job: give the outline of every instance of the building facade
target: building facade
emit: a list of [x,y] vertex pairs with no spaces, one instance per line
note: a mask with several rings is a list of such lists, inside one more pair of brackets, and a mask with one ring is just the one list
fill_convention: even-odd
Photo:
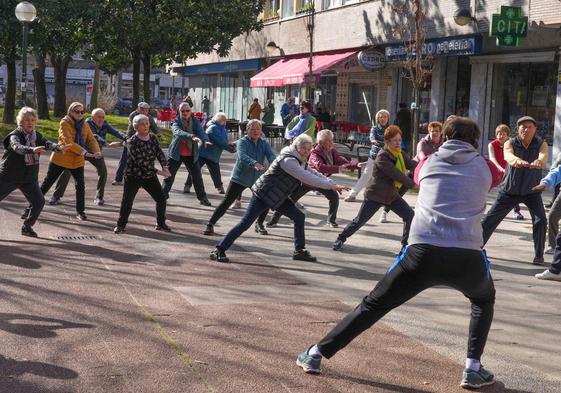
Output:
[[[274,101],[276,112],[275,123],[280,124],[279,107],[291,96],[300,99],[312,97],[316,105],[330,112],[335,119],[368,126],[379,109],[388,109],[394,117],[400,102],[412,105],[413,90],[403,67],[403,43],[395,38],[395,31],[403,22],[390,3],[377,0],[316,0],[313,41],[313,89],[306,91],[310,42],[307,28],[309,0],[267,0],[263,14],[264,28],[258,32],[253,32],[237,37],[227,58],[221,58],[214,54],[202,54],[183,69],[196,104],[206,95],[211,100],[211,113],[221,109],[230,117],[240,120],[246,119],[248,105],[254,97],[263,104],[267,98]],[[561,45],[561,0],[512,1],[437,0],[425,4],[425,49],[429,56],[428,66],[432,71],[425,83],[418,103],[421,122],[444,119],[451,114],[469,116],[477,121],[483,131],[483,142],[493,138],[496,125],[505,123],[513,127],[518,117],[526,114],[537,118],[539,132],[554,148],[555,155],[561,143],[561,66],[559,53]],[[501,14],[501,6],[515,7],[516,16],[527,19],[524,31],[516,32],[506,13]],[[493,24],[493,15],[498,15],[499,33],[513,33],[516,43],[509,40],[500,42],[489,34]],[[465,25],[459,25],[453,17],[463,8],[474,18]]]

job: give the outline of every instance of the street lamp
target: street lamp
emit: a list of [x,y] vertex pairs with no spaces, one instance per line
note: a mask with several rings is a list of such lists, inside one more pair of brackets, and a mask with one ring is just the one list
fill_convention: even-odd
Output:
[[454,15],[454,22],[460,26],[464,26],[473,21],[473,22],[477,22],[476,18],[471,14],[471,10],[468,8],[461,8],[456,11]]
[[22,58],[21,92],[21,107],[25,106],[26,101],[27,79],[27,48],[28,32],[29,24],[35,20],[36,16],[36,9],[30,2],[23,1],[18,4],[15,9],[15,14],[18,20],[22,22],[23,28]]

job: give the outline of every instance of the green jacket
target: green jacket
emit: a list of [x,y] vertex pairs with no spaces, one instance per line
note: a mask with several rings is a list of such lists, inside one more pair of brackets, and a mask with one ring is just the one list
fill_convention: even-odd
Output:
[[[312,139],[315,144],[315,136],[316,124],[317,122],[315,117],[311,115],[310,115],[307,121],[306,126],[306,130],[303,132],[308,135],[312,138]],[[286,130],[289,131],[286,133],[290,135],[290,130],[291,130],[297,125],[300,120],[300,116],[296,116],[291,120],[287,126]],[[298,135],[291,135],[292,139]]]

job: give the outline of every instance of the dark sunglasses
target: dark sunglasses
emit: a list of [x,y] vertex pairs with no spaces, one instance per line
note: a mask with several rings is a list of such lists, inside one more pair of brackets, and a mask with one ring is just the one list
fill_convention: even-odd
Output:
[[185,110],[181,110],[181,113],[187,112],[191,112],[191,110],[187,110],[189,109]]
[[74,113],[80,114],[84,114],[86,112],[83,110],[73,110]]

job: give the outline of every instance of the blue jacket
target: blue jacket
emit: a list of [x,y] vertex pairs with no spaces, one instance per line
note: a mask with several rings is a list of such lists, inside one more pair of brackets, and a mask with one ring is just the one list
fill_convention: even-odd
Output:
[[107,133],[123,141],[127,140],[127,136],[114,128],[105,120],[102,127],[98,127],[95,123],[91,117],[85,120],[88,124],[95,138],[101,147],[106,146],[107,142],[105,139]]
[[268,141],[261,137],[255,144],[248,135],[247,135],[238,140],[237,145],[237,159],[231,175],[231,181],[250,188],[255,182],[265,171],[257,171],[254,167],[256,163],[264,164],[266,158],[268,163],[272,163],[276,157]]
[[540,182],[545,184],[550,188],[554,187],[558,184],[561,183],[561,166],[559,166],[551,170]]
[[212,145],[207,147],[203,146],[200,151],[199,155],[213,162],[218,163],[223,150],[226,150],[232,153],[236,150],[228,143],[228,135],[227,131],[225,127],[211,120],[207,126],[206,133]]
[[[168,157],[176,161],[180,161],[180,154],[181,142],[190,140],[194,137],[200,138],[203,144],[209,139],[203,130],[199,120],[195,117],[191,117],[193,123],[192,126],[193,133],[186,132],[183,128],[183,124],[178,116],[173,124],[172,122],[171,130],[173,135],[168,151]],[[199,151],[199,147],[197,143],[193,143],[193,162],[198,161]]]

